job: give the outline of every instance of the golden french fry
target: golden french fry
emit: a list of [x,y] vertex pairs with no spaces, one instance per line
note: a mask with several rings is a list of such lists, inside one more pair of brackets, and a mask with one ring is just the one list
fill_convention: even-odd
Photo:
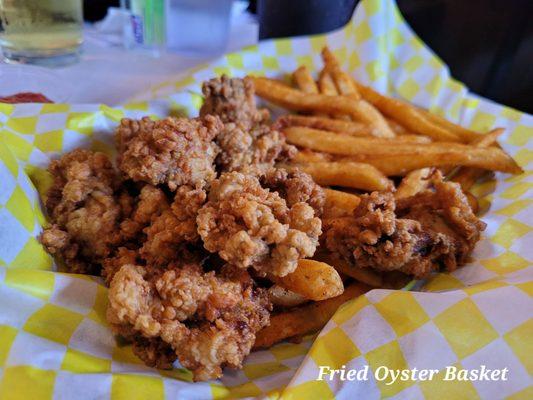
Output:
[[322,49],[322,55],[326,68],[330,73],[336,86],[338,91],[341,95],[345,95],[357,101],[356,106],[358,119],[368,124],[372,129],[375,136],[386,137],[394,137],[395,133],[389,126],[382,114],[370,104],[366,101],[362,99],[351,77],[341,69],[337,59],[327,46]]
[[337,96],[329,96],[318,94],[304,93],[289,87],[283,83],[279,81],[262,77],[249,76],[253,82],[257,95],[265,99],[288,109],[295,111],[321,112],[322,111],[329,113],[339,112],[343,110],[348,111],[350,106],[346,106],[344,101]]
[[353,194],[347,193],[342,191],[324,188],[326,199],[322,216],[322,218],[332,218],[345,216],[352,215],[354,210],[358,205],[360,201],[359,197]]
[[417,135],[405,134],[406,135],[399,136],[389,139],[391,143],[430,143],[432,142],[431,138],[430,138],[426,136]]
[[478,147],[484,148],[485,147],[489,147],[495,144],[497,144],[497,140],[500,135],[503,134],[504,130],[503,128],[496,128],[487,133],[482,135],[478,135],[477,139],[473,142],[472,143],[473,146]]
[[[431,166],[445,166],[454,165],[471,166],[491,170],[512,173],[521,173],[522,170],[511,157],[502,150],[494,147],[482,148],[456,143],[430,143],[426,144],[410,143],[398,143],[386,139],[359,137],[355,137],[302,127],[289,127],[284,130],[287,141],[298,146],[317,151],[340,155],[349,156],[354,161],[372,164],[389,176],[398,174],[402,175],[412,170]],[[398,158],[401,162],[395,162]]]
[[326,69],[322,69],[319,74],[318,84],[320,92],[321,93],[328,96],[335,96],[340,95],[330,74]]
[[337,254],[325,251],[320,251],[314,254],[314,258],[320,261],[325,262],[334,267],[338,272],[353,278],[372,287],[382,287],[383,283],[382,276],[375,271],[367,268],[358,268],[342,258]]
[[396,199],[400,199],[409,197],[413,196],[427,187],[429,183],[428,179],[432,173],[432,168],[426,167],[428,168],[424,168],[412,171],[405,176],[400,183],[394,195]]
[[304,149],[297,152],[292,161],[296,163],[309,163],[318,162],[333,161],[331,155],[325,153],[315,152],[305,149]]
[[306,116],[291,114],[280,117],[276,122],[276,126],[281,129],[291,126],[300,126],[346,134],[354,136],[371,136],[372,132],[368,126],[362,123],[358,122],[335,119],[313,116]]
[[390,190],[393,186],[392,182],[382,173],[377,169],[370,165],[356,162],[312,162],[310,163],[295,164],[296,167],[312,176],[316,183],[326,186],[340,186],[372,191]]
[[[375,131],[372,127],[359,122],[350,121],[335,119],[313,116],[308,116],[289,114],[280,117],[275,123],[276,129],[282,130],[288,127],[295,126],[305,127],[350,135],[368,137],[373,135]],[[430,143],[431,139],[425,136],[406,134],[402,136],[390,138],[390,140],[401,142]]]
[[451,180],[459,184],[465,193],[472,188],[473,185],[487,175],[487,171],[483,169],[475,168],[461,167],[457,173],[453,176]]
[[[293,72],[293,79],[296,83],[300,90],[306,93],[319,94],[319,89],[316,83],[310,73],[306,66],[301,66]],[[317,116],[327,117],[327,114],[321,113],[316,113]]]
[[[376,120],[373,115],[368,109],[368,104],[351,98],[346,96],[329,96],[321,94],[307,94],[292,88],[278,81],[262,77],[256,77],[250,76],[254,83],[257,95],[265,99],[288,109],[296,111],[319,112],[324,112],[331,115],[346,114],[358,121],[371,124]],[[390,133],[379,131],[380,127],[375,124],[371,126],[375,130],[374,135],[388,137]]]
[[397,99],[390,98],[382,95],[369,87],[365,86],[354,80],[357,87],[363,98],[369,102],[387,116],[399,122],[408,129],[414,133],[428,136],[437,141],[464,142],[468,141],[455,133],[427,118],[419,109],[412,105]]
[[297,293],[291,291],[280,286],[275,284],[268,289],[268,295],[270,300],[273,305],[283,307],[292,307],[300,305],[308,301],[309,300]]
[[453,123],[438,115],[432,113],[427,110],[422,108],[418,108],[423,115],[428,119],[434,123],[454,133],[461,138],[466,142],[472,142],[480,139],[483,135],[479,133],[461,126]]
[[[328,71],[324,68],[319,74],[318,85],[320,93],[324,95],[331,96],[338,96],[339,94],[332,78]],[[331,113],[331,117],[342,120],[350,120],[349,115],[345,115],[340,113]]]
[[446,155],[437,157],[430,155],[420,154],[415,156],[407,154],[408,155],[388,155],[374,156],[364,155],[341,158],[337,160],[338,162],[351,161],[351,160],[368,163],[374,166],[384,174],[387,176],[403,176],[412,171],[427,167],[445,167],[453,165],[454,161],[461,161],[462,157],[449,158]]
[[487,170],[500,171],[514,174],[518,174],[522,173],[522,169],[508,156],[499,152],[493,152],[492,149],[485,149],[492,151],[482,152],[476,152],[472,154],[462,154],[457,151],[442,152],[433,154],[426,154],[422,153],[412,154],[374,156],[356,156],[337,160],[338,162],[349,161],[353,161],[367,163],[373,165],[387,176],[402,176],[413,170],[428,167],[446,167],[459,165],[471,167],[482,168]]
[[322,58],[326,67],[330,72],[340,94],[347,95],[355,99],[359,100],[361,97],[357,89],[350,76],[343,71],[342,70],[336,57],[330,50],[326,45],[322,51]]
[[339,93],[340,94],[348,96],[356,100],[360,100],[362,98],[358,92],[356,87],[353,83],[349,76],[341,70],[337,68],[338,69],[330,69],[332,78],[336,86]]
[[[475,183],[478,180],[486,174],[485,170],[477,168],[473,168],[461,167],[457,172],[452,178],[451,180],[460,184],[465,194]],[[497,128],[482,136],[472,143],[476,147],[489,147],[495,144],[498,137],[503,133],[504,129],[501,128]]]
[[301,66],[293,72],[293,79],[300,90],[306,93],[313,93],[318,94],[319,92],[318,87],[306,66]]
[[314,332],[320,330],[329,320],[335,313],[340,306],[349,300],[362,295],[370,289],[368,286],[358,282],[355,282],[346,287],[343,293],[339,296],[330,299],[312,303],[301,307],[297,307],[289,311],[272,315],[270,319],[270,325],[266,327],[257,333],[254,349],[267,348],[277,343],[289,338]]
[[344,287],[342,281],[337,271],[331,266],[325,263],[313,260],[306,259],[302,259],[298,261],[298,266],[294,272],[282,277],[272,277],[272,280],[277,284],[310,300],[319,301],[338,296],[343,293]]
[[[393,119],[389,118],[385,118],[388,124],[397,136],[398,135],[412,135],[413,133],[405,128],[405,127],[398,122]],[[425,137],[427,136],[423,136],[421,137]]]
[[355,113],[352,115],[354,119],[361,121],[368,124],[371,127],[373,136],[385,138],[391,138],[395,137],[395,133],[389,126],[387,122],[383,116],[373,105],[368,102],[364,100],[357,100],[354,104],[354,109]]

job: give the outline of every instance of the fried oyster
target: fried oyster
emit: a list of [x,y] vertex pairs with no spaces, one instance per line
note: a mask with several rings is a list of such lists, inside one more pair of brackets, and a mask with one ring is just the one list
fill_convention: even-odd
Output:
[[197,118],[193,119],[168,117],[162,120],[155,121],[146,116],[140,120],[123,119],[115,134],[118,151],[118,167],[128,178],[154,185],[165,184],[172,190],[176,190],[180,185],[188,185],[200,188],[209,183],[215,176],[215,172],[213,162],[218,152],[217,145],[212,141],[222,129],[223,125],[217,116],[207,115],[203,118]]
[[99,264],[113,252],[114,247],[120,243],[121,235],[119,226],[122,215],[122,209],[115,196],[119,183],[118,177],[106,154],[77,149],[52,162],[49,169],[53,177],[53,183],[48,193],[45,205],[48,213],[52,220],[52,225],[44,230],[40,237],[42,243],[50,254],[59,255],[65,263],[68,270],[74,273],[86,273],[99,274]]
[[263,188],[256,177],[235,172],[221,174],[219,179],[212,182],[207,203],[199,210],[197,220],[198,232],[206,249],[211,252],[216,252],[227,262],[240,268],[252,267],[261,274],[267,273],[278,276],[284,276],[294,271],[300,258],[310,257],[314,254],[321,231],[321,222],[310,205],[302,201],[294,203],[289,207],[286,201],[276,192]]
[[465,263],[486,225],[474,215],[459,185],[452,182],[444,182],[441,175],[438,171],[432,178],[432,185],[427,189],[411,197],[396,201],[393,194],[389,192],[376,192],[361,196],[361,204],[355,209],[353,217],[339,218],[329,222],[324,234],[325,244],[328,250],[339,254],[358,268],[372,268],[382,271],[399,271],[421,279],[440,267],[450,271]]
[[272,167],[275,162],[292,158],[296,152],[296,147],[287,144],[282,133],[272,127],[269,123],[269,114],[267,110],[259,110],[256,106],[253,83],[249,78],[230,78],[224,75],[222,77],[209,80],[203,84],[202,89],[205,99],[204,103],[200,111],[200,116],[215,115],[219,116],[224,124],[224,128],[219,132],[215,139],[220,151],[216,159],[216,163],[220,171],[245,171],[249,173],[261,173]]
[[[193,372],[195,380],[206,380],[222,376],[222,367],[240,368],[244,357],[250,352],[257,332],[268,324],[270,307],[265,290],[255,287],[253,281],[245,271],[227,265],[219,272],[205,273],[198,264],[170,265],[163,270],[129,264],[121,267],[111,282],[109,292],[110,305],[107,312],[107,318],[115,332],[137,343],[134,350],[149,364],[167,368],[172,360],[171,348],[181,364]],[[140,339],[148,343],[148,347],[139,346]]]

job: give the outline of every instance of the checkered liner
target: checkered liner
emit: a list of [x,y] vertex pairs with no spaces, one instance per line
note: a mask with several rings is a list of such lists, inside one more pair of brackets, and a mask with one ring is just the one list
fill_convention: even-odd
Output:
[[[104,105],[36,104],[0,105],[0,399],[48,399],[227,398],[260,396],[272,398],[374,398],[387,397],[424,399],[451,398],[533,398],[531,376],[533,372],[531,339],[533,335],[532,308],[532,170],[533,117],[474,96],[461,84],[450,78],[447,67],[409,30],[392,1],[362,0],[348,26],[331,34],[296,39],[268,41],[222,58],[212,65],[201,67],[138,96],[139,102],[112,109]],[[80,145],[112,154],[112,132],[120,118],[177,114],[195,115],[201,103],[200,82],[222,72],[241,77],[249,73],[283,77],[303,63],[316,72],[321,66],[319,51],[327,43],[350,73],[381,91],[402,97],[481,132],[496,126],[506,127],[503,146],[527,172],[519,176],[501,175],[474,188],[480,198],[487,229],[474,254],[474,262],[452,274],[438,274],[419,292],[377,290],[344,305],[314,341],[310,338],[299,344],[283,344],[249,356],[242,371],[227,371],[223,381],[192,384],[190,372],[180,368],[169,372],[147,368],[133,355],[129,346],[117,347],[105,321],[106,289],[97,279],[53,272],[53,261],[35,239],[45,221],[39,199],[51,180],[45,170],[51,159]],[[444,381],[442,371],[432,381],[378,381],[369,373],[369,380],[356,382],[317,381],[319,366],[359,368],[367,365],[375,372],[379,366],[443,370],[447,365],[462,368],[509,368],[508,381],[496,382]]]

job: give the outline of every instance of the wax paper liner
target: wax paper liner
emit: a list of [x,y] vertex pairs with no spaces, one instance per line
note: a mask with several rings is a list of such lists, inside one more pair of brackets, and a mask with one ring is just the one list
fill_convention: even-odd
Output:
[[[481,398],[533,398],[531,386],[533,338],[531,263],[532,255],[532,117],[475,96],[460,83],[451,79],[447,67],[416,37],[403,20],[392,1],[361,0],[350,23],[342,29],[326,35],[264,42],[192,71],[136,97],[142,101],[114,108],[103,105],[48,104],[0,105],[0,399],[101,399],[173,398],[188,399],[250,397],[287,398],[376,398],[385,397],[422,399]],[[159,371],[143,366],[127,346],[118,348],[105,321],[106,289],[97,279],[54,272],[53,260],[45,253],[36,238],[45,222],[39,196],[51,181],[45,170],[52,158],[80,146],[112,153],[112,131],[121,117],[157,116],[182,114],[195,115],[201,103],[200,82],[220,73],[241,76],[250,73],[284,77],[302,63],[316,72],[321,66],[319,51],[327,43],[350,73],[382,92],[404,98],[481,132],[498,125],[507,129],[501,144],[527,172],[519,176],[499,175],[475,188],[488,226],[474,253],[474,262],[452,274],[437,274],[419,292],[375,290],[343,306],[314,341],[310,338],[299,344],[285,343],[249,356],[242,371],[227,371],[221,381],[190,383],[191,374],[187,370]],[[488,368],[508,368],[506,382],[443,380],[446,366],[469,369]],[[382,381],[373,374],[381,367],[396,369],[435,369],[441,371],[431,380]],[[359,369],[369,366],[367,380],[341,381],[337,374],[333,380],[317,380],[320,367]]]

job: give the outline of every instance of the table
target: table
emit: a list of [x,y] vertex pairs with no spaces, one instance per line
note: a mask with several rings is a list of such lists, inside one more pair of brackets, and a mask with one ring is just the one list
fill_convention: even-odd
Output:
[[[85,25],[83,52],[79,63],[64,67],[54,69],[25,65],[16,65],[0,63],[0,97],[23,91],[41,92],[56,102],[83,103],[104,103],[110,105],[119,104],[154,85],[168,80],[188,69],[202,63],[211,61],[217,56],[205,56],[165,53],[156,57],[145,52],[125,49],[120,43],[120,36],[102,32],[98,25]],[[258,43],[258,26],[253,16],[246,12],[244,2],[235,2],[232,12],[231,23],[227,52],[235,51],[245,46]]]

